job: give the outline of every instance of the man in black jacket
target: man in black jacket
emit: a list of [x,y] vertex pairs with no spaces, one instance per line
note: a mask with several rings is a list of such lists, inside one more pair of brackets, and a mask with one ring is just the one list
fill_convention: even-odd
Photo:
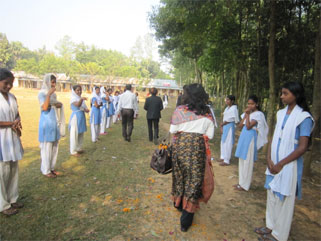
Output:
[[[154,144],[157,145],[158,143],[159,124],[159,120],[161,117],[161,113],[160,113],[163,108],[163,104],[161,98],[157,96],[157,92],[158,92],[156,88],[152,88],[150,92],[152,96],[148,97],[145,102],[144,108],[147,112],[146,117],[147,117],[149,136],[149,141],[153,141],[153,137],[154,137]],[[154,125],[154,136],[153,136],[153,132],[152,125]]]

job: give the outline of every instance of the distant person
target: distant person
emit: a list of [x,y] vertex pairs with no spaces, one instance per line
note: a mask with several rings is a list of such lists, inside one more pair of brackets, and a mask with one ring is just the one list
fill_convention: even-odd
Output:
[[[13,94],[9,93],[13,86],[14,76],[9,70],[0,67],[0,212],[6,216],[10,216],[18,213],[18,209],[23,207],[23,204],[17,202],[19,196],[18,191],[18,161],[22,159],[24,152],[20,139],[22,127],[16,98]],[[3,226],[5,226],[5,222],[4,220]]]
[[121,96],[119,102],[119,110],[121,114],[122,122],[122,133],[124,140],[130,142],[131,140],[132,131],[134,127],[134,122],[133,122],[135,114],[137,116],[138,107],[136,97],[136,95],[131,91],[132,87],[129,83],[126,86],[126,90]]
[[100,95],[102,102],[102,106],[100,108],[101,121],[100,128],[100,135],[105,135],[107,134],[106,129],[107,119],[109,114],[108,113],[108,98],[106,94],[106,89],[103,85],[101,88],[100,86]]
[[252,179],[254,162],[257,160],[257,154],[258,150],[262,147],[268,142],[267,138],[268,134],[268,128],[264,114],[260,109],[257,96],[252,95],[248,98],[247,107],[244,112],[241,116],[242,120],[239,124],[239,126],[242,130],[239,138],[235,154],[235,156],[239,158],[239,180],[238,184],[234,185],[235,190],[240,191],[249,191]]
[[138,92],[135,93],[136,97],[137,103],[139,103],[139,96]]
[[119,114],[118,110],[119,98],[120,98],[119,95],[119,91],[116,91],[113,99],[113,102],[115,110],[115,114],[113,116],[113,123],[116,123],[118,121],[119,117],[118,118]]
[[214,189],[214,184],[213,175],[211,167],[211,156],[209,146],[209,139],[213,139],[214,129],[214,124],[210,109],[207,105],[209,96],[200,84],[192,84],[187,86],[184,92],[183,104],[177,107],[172,116],[170,128],[170,133],[174,134],[172,148],[173,165],[172,178],[172,194],[175,207],[182,212],[180,219],[181,231],[186,232],[192,224],[195,211],[200,207],[199,202],[207,202],[210,198]]
[[[151,96],[147,98],[144,105],[144,109],[147,111],[146,116],[148,125],[149,139],[151,143],[154,139],[154,145],[158,144],[159,132],[159,120],[161,117],[161,111],[163,108],[163,103],[161,98],[157,96],[157,92],[158,92],[156,88],[152,88],[150,92],[151,92]],[[153,133],[153,125],[154,127],[154,136]]]
[[107,129],[110,128],[113,116],[114,114],[115,116],[115,108],[113,103],[114,99],[113,94],[112,96],[113,91],[110,87],[107,91],[108,101],[108,109],[107,120],[106,127]]
[[165,93],[163,96],[163,106],[165,110],[168,104],[168,95]]
[[225,100],[225,102],[227,106],[224,111],[223,116],[223,120],[221,124],[221,130],[222,134],[221,141],[221,150],[220,161],[220,165],[222,166],[226,166],[230,165],[231,154],[235,140],[235,126],[239,121],[239,115],[237,106],[235,103],[235,96],[231,95],[228,95]]
[[287,106],[277,112],[277,121],[274,132],[272,141],[269,145],[267,159],[266,181],[264,186],[267,190],[266,217],[266,227],[256,228],[255,232],[263,236],[263,240],[288,240],[291,227],[294,210],[296,196],[301,200],[301,185],[303,169],[303,154],[307,151],[309,140],[314,123],[314,121],[310,113],[302,84],[295,82],[289,82],[283,85],[281,95],[281,101]]
[[78,155],[83,153],[82,146],[83,144],[84,134],[87,130],[85,113],[89,113],[89,110],[85,102],[88,99],[85,97],[81,97],[82,93],[82,89],[80,85],[75,85],[74,87],[73,85],[71,96],[70,105],[72,112],[69,123],[70,139],[70,151],[71,155],[78,156]]
[[92,142],[97,142],[100,131],[101,120],[101,116],[100,107],[103,105],[100,93],[100,88],[97,86],[93,88],[91,103],[90,121],[91,127],[91,136]]

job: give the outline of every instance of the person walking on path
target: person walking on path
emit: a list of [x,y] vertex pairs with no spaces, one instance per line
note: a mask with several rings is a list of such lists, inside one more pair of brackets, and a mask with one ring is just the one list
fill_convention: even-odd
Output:
[[[154,144],[157,145],[159,136],[158,137],[159,131],[159,120],[161,117],[161,111],[163,108],[163,104],[161,98],[157,96],[157,92],[158,92],[156,88],[152,88],[151,91],[151,96],[147,98],[146,99],[145,103],[144,108],[147,112],[146,115],[148,125],[149,139],[151,143],[154,139]],[[153,125],[154,127],[154,136],[153,133]]]
[[124,140],[130,142],[131,140],[132,131],[134,127],[134,123],[133,122],[135,116],[136,118],[138,109],[136,95],[131,91],[132,87],[130,84],[126,84],[126,91],[120,96],[119,105],[119,112],[121,113],[122,121],[122,133]]
[[46,74],[44,78],[43,84],[38,96],[39,101],[41,109],[41,112],[39,124],[39,139],[41,151],[41,170],[42,174],[50,178],[55,178],[59,173],[54,170],[56,164],[58,153],[58,144],[60,137],[65,135],[65,119],[64,115],[63,106],[61,102],[57,101],[56,90],[56,77],[52,74]]
[[163,106],[165,110],[168,105],[168,95],[165,93],[163,96]]
[[6,216],[10,216],[18,213],[18,209],[23,207],[23,204],[17,202],[18,196],[18,161],[22,159],[24,152],[20,139],[22,127],[16,98],[13,94],[9,93],[13,86],[14,76],[9,70],[0,67],[0,212]]
[[182,214],[180,219],[181,227],[181,231],[186,232],[192,224],[195,211],[199,206],[200,201],[208,202],[214,190],[214,181],[211,163],[211,153],[209,147],[209,139],[212,139],[214,134],[214,121],[207,103],[209,98],[201,84],[191,84],[185,88],[183,98],[183,104],[177,107],[172,116],[170,129],[170,133],[174,134],[172,148],[173,171],[172,172],[172,194],[174,205]]

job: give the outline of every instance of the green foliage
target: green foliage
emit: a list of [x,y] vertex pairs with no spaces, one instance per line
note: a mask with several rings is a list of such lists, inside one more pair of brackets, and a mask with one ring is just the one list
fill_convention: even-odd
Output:
[[[213,1],[209,0],[199,1],[162,0],[160,6],[155,6],[149,16],[150,24],[155,31],[156,39],[162,42],[160,53],[170,59],[174,68],[173,73],[176,79],[181,79],[183,83],[189,83],[197,81],[205,84],[208,91],[215,96],[224,96],[232,93],[236,96],[241,107],[243,107],[249,94],[257,94],[263,103],[268,98],[269,92],[268,59],[270,12],[270,2],[263,0],[243,1],[229,0],[231,1],[219,0]],[[300,1],[276,1],[276,33],[275,68],[277,95],[280,86],[287,81],[301,81],[307,88],[310,103],[312,99],[313,73],[315,39],[317,28],[317,20],[320,13],[320,5],[317,1],[304,0]]]
[[11,42],[10,44],[5,35],[0,33],[0,65],[18,71],[23,71],[37,75],[42,75],[49,72],[58,73],[65,73],[72,77],[81,74],[108,76],[144,78],[170,78],[167,74],[162,71],[158,62],[152,60],[152,54],[153,40],[151,35],[145,35],[145,46],[146,58],[142,55],[138,62],[137,58],[130,57],[130,58],[120,52],[112,50],[100,49],[94,46],[89,46],[82,42],[78,44],[74,43],[69,36],[64,36],[56,45],[56,49],[59,53],[59,57],[51,52],[47,51],[45,47],[34,51],[31,51],[19,42]]

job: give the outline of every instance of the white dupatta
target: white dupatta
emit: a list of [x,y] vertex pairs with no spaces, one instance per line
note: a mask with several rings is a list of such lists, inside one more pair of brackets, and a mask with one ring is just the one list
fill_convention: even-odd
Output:
[[224,121],[228,122],[232,122],[234,117],[235,124],[236,122],[237,124],[240,120],[239,121],[239,116],[238,109],[236,105],[232,105],[231,107],[226,107],[223,114],[223,123]]
[[[65,136],[65,131],[66,133],[65,126],[66,125],[65,122],[64,107],[62,104],[61,108],[56,108],[55,104],[59,103],[61,102],[58,102],[56,93],[53,93],[50,97],[50,101],[51,109],[52,107],[55,111],[56,118],[58,126],[60,133],[61,136]],[[39,93],[43,93],[46,96],[51,87],[51,75],[54,75],[52,74],[46,74],[44,78],[43,83],[41,89]]]
[[[277,116],[277,122],[273,136],[271,148],[271,158],[274,164],[277,164],[277,149],[279,138],[280,140],[279,153],[279,162],[286,157],[294,151],[294,147],[296,143],[295,134],[297,126],[301,124],[303,120],[309,117],[313,119],[310,113],[303,111],[303,109],[297,105],[296,105],[290,114],[282,131],[282,127],[283,121],[288,110],[288,106],[283,109],[278,111]],[[268,168],[264,174],[274,176],[273,180],[271,181],[269,185],[272,191],[277,192],[285,196],[295,195],[295,193],[291,193],[291,188],[293,177],[293,171],[294,165],[298,165],[296,161],[292,161],[284,166],[282,170],[276,175],[271,174]]]
[[[17,133],[12,130],[12,128],[0,128],[0,148],[2,151],[2,161],[6,162],[7,161],[16,161],[21,160],[24,152],[21,143],[20,138]],[[0,92],[0,121],[7,122],[12,122],[16,120],[18,116],[18,106],[15,97],[10,93],[8,93],[8,102]]]
[[[257,121],[257,126],[252,128],[256,130],[257,130],[258,135],[257,136],[257,150],[258,150],[262,147],[267,143],[268,143],[268,133],[269,129],[264,115],[263,112],[259,111],[254,111],[256,112],[252,112],[249,117],[250,121],[255,120]],[[241,116],[242,120],[245,114],[244,112]],[[246,120],[244,120],[244,124],[246,124]]]
[[[70,104],[73,104],[75,102],[79,102],[81,98],[81,97],[77,95],[75,91],[72,89]],[[86,104],[85,101],[86,100],[83,100],[81,106],[80,105],[80,110],[83,111],[86,109],[88,109]]]

